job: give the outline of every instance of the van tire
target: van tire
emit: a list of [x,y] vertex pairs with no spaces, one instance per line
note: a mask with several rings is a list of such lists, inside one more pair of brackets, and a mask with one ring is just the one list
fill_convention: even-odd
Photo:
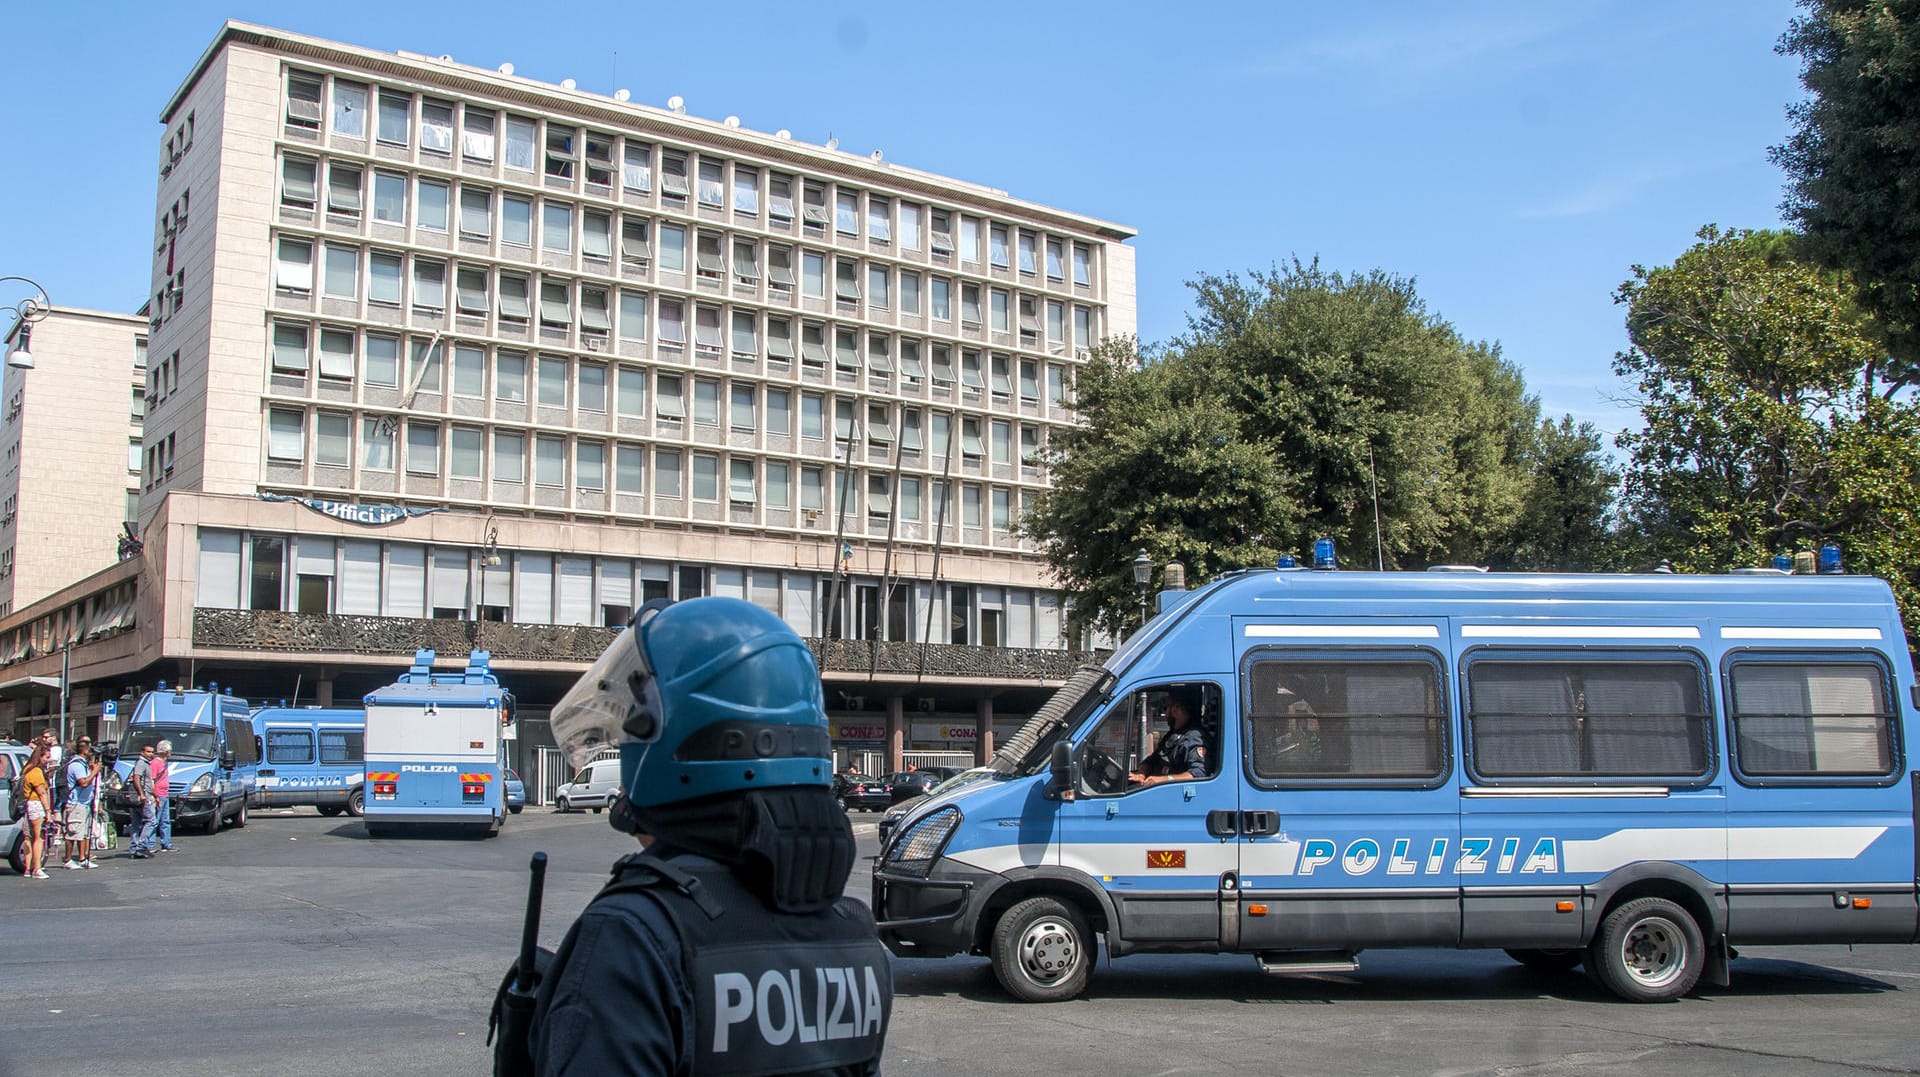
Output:
[[1506,949],[1507,955],[1520,964],[1536,972],[1545,973],[1562,973],[1578,967],[1586,957],[1584,951],[1578,948],[1546,948],[1542,949]]
[[357,787],[350,793],[345,806],[345,810],[350,816],[359,817],[364,816],[364,787]]
[[1017,903],[1003,913],[994,928],[991,950],[993,969],[1002,986],[1019,1001],[1052,1002],[1070,1000],[1085,991],[1094,962],[1093,937],[1082,914],[1070,904],[1051,897],[1033,897]]
[[214,835],[219,831],[222,819],[217,805],[202,824],[202,832],[207,835]]
[[1705,967],[1706,949],[1701,931],[1687,910],[1664,898],[1643,897],[1622,903],[1605,917],[1587,955],[1587,967],[1602,984],[1624,1000],[1636,1002],[1670,1002],[1687,995],[1696,985]]
[[243,802],[238,811],[231,817],[230,824],[235,829],[243,828],[247,825],[248,819],[248,809],[246,804]]
[[317,805],[316,808],[320,815],[327,817],[339,817],[346,809],[341,805]]
[[26,843],[23,834],[16,840],[13,848],[8,855],[8,863],[16,874],[22,876],[26,876]]
[[557,812],[561,814],[567,814],[571,812],[571,806],[569,800],[563,796],[557,800],[556,807]]

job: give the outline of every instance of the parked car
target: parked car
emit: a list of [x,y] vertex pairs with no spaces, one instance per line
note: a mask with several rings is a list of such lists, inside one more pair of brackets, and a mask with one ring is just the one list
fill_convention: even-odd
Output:
[[890,801],[885,780],[856,772],[836,774],[834,784],[835,794],[844,808],[850,811],[877,811],[885,809]]
[[[888,807],[878,824],[878,837],[883,848],[890,832],[925,796],[937,795],[960,785],[994,773],[992,767],[976,767],[957,772],[934,787],[926,794],[910,796]],[[950,771],[955,768],[937,768]]]
[[946,766],[931,766],[908,771],[898,772],[888,777],[887,784],[889,803],[898,803],[906,799],[925,795],[941,782],[961,772],[963,768]]
[[610,804],[611,800],[620,791],[621,761],[616,757],[588,762],[569,783],[561,784],[556,794],[556,809],[563,814],[579,808],[589,808],[597,814]]
[[29,752],[27,746],[9,741],[0,744],[0,856],[4,856],[16,874],[25,875],[24,821],[12,817],[12,795]]
[[519,814],[523,811],[526,801],[525,786],[517,772],[512,769],[507,768],[504,790],[506,806],[511,814]]

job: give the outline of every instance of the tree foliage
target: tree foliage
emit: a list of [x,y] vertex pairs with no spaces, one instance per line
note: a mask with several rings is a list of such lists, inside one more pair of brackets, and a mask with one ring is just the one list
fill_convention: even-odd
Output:
[[[1600,529],[1609,491],[1598,440],[1589,429],[1543,424],[1518,372],[1494,347],[1465,341],[1445,322],[1429,314],[1409,281],[1380,272],[1344,275],[1298,260],[1274,271],[1200,278],[1188,333],[1147,362],[1130,341],[1104,347],[1079,376],[1076,406],[1084,425],[1057,434],[1049,456],[1052,484],[1022,521],[1076,601],[1075,622],[1120,630],[1135,622],[1138,596],[1130,565],[1140,548],[1159,566],[1179,559],[1194,579],[1273,561],[1283,551],[1304,557],[1316,537],[1332,537],[1348,566],[1400,568],[1501,557],[1512,568],[1558,565],[1550,543]],[[1563,478],[1542,480],[1549,459],[1563,465]],[[1535,504],[1551,494],[1558,507]]]
[[1914,381],[1920,370],[1920,3],[1877,0],[1801,0],[1807,14],[1793,20],[1778,49],[1803,61],[1802,80],[1811,97],[1789,109],[1795,130],[1784,144],[1773,148],[1772,157],[1790,175],[1785,210],[1803,229],[1813,256],[1830,265],[1850,270],[1861,287],[1860,302],[1879,316],[1896,364],[1893,386]]
[[1920,418],[1910,401],[1887,393],[1877,327],[1858,308],[1856,290],[1845,277],[1795,259],[1794,236],[1718,229],[1710,226],[1672,266],[1635,270],[1615,298],[1627,306],[1630,349],[1616,357],[1615,371],[1638,387],[1646,426],[1618,440],[1630,457],[1624,489],[1626,512],[1650,557],[1657,552],[1682,570],[1712,572],[1767,563],[1771,555],[1836,541],[1846,550],[1851,569],[1891,580],[1910,624],[1919,624],[1920,534],[1914,527],[1920,504]]

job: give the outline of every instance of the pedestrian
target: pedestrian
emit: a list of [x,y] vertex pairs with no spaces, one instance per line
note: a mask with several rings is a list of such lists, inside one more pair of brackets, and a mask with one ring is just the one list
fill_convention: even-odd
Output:
[[44,743],[37,743],[29,757],[21,779],[26,811],[24,838],[24,864],[26,877],[43,880],[50,878],[44,870],[46,821],[50,815],[51,799],[46,773],[48,753]]
[[49,812],[42,829],[42,850],[43,862],[57,855],[64,860],[64,850],[59,841],[66,796],[65,774],[61,765],[63,749],[54,728],[50,726],[41,731],[37,742],[46,747],[47,757],[43,767],[50,789]]
[[169,783],[171,740],[162,739],[154,746],[154,757],[150,764],[154,784],[156,849],[150,846],[149,852],[162,851],[173,852]]
[[156,818],[151,765],[155,754],[155,747],[150,744],[142,747],[140,754],[133,759],[124,786],[129,791],[130,803],[129,829],[134,832],[129,844],[130,859],[145,859],[152,855]]
[[[622,788],[608,814],[615,828],[636,835],[643,849],[614,863],[612,880],[587,907],[539,975],[526,1041],[497,1047],[496,1072],[565,1077],[606,1074],[877,1074],[892,1003],[890,968],[867,906],[842,894],[856,854],[851,827],[832,794],[833,763],[819,673],[805,642],[778,617],[741,599],[705,597],[672,604],[650,603],[551,711],[551,730],[576,767],[602,747],[620,747]],[[494,1016],[510,1013],[505,983]]]
[[91,737],[82,736],[76,740],[75,749],[66,765],[68,796],[63,812],[66,843],[66,865],[69,870],[93,868],[92,829],[101,765],[93,754]]

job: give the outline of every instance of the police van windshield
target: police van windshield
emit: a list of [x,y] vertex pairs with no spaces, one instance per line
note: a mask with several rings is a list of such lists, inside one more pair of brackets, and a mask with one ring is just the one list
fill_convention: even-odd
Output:
[[201,728],[142,725],[127,729],[120,742],[120,753],[123,758],[137,756],[144,747],[166,740],[171,742],[172,757],[179,760],[212,761],[217,753],[217,738],[212,731]]
[[1002,773],[1028,775],[1039,773],[1048,766],[1052,745],[1091,711],[1104,697],[1116,678],[1109,667],[1084,666],[1048,699],[995,756],[994,769]]

